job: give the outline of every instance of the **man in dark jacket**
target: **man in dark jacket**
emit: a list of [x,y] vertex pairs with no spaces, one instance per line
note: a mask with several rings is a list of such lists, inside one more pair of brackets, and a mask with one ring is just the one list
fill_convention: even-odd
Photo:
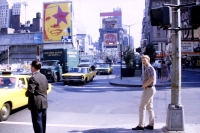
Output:
[[30,78],[28,82],[28,88],[26,92],[26,96],[28,97],[28,107],[31,112],[31,114],[33,126],[35,133],[45,133],[46,131],[46,109],[48,108],[47,95],[48,86],[48,82],[46,78],[43,74],[40,73],[41,65],[41,64],[39,61],[35,60],[33,62],[32,60],[31,69],[32,75]]

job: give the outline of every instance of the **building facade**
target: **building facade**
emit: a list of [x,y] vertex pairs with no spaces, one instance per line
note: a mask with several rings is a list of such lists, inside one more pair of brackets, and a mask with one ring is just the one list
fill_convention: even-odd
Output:
[[120,15],[118,16],[114,16],[114,18],[117,18],[118,22],[118,27],[120,27],[121,29],[122,25],[122,13],[121,8],[117,7],[119,8],[113,8],[113,12],[116,12],[121,13],[121,17]]
[[118,52],[117,45],[120,44],[124,44],[124,40],[123,34],[124,36],[124,30],[122,27],[122,13],[121,8],[115,8],[114,7],[113,12],[104,12],[100,13],[100,17],[102,20],[102,28],[99,29],[100,36],[99,39],[99,46],[101,53],[102,56],[100,57],[104,58],[105,56],[109,56],[114,59],[114,58],[118,58]]
[[11,12],[9,7],[10,5],[8,0],[0,0],[0,28],[10,28],[10,20]]
[[[155,26],[151,26],[150,17],[150,9],[152,8],[161,7],[164,3],[169,4],[171,3],[171,0],[146,0],[145,3],[144,15],[143,22],[142,32],[141,41],[141,47],[145,47],[146,44],[150,43],[154,44],[155,47],[157,52],[157,58],[167,59],[171,54],[172,52],[172,39],[171,32],[166,30],[164,30],[159,27]],[[195,62],[195,66],[199,66],[200,68],[200,28],[192,30],[185,30],[181,31],[181,46],[182,58],[182,62],[189,61],[189,62],[193,61]],[[180,8],[181,14],[181,26],[185,28],[190,28],[189,23],[189,18],[188,7],[182,7]],[[198,0],[181,0],[180,3],[181,4],[193,3],[197,1]]]
[[19,21],[20,19],[20,25],[26,25],[26,4],[24,3],[25,4],[21,3],[17,2],[19,3],[14,3],[12,7],[12,16],[13,16],[19,15],[20,16]]

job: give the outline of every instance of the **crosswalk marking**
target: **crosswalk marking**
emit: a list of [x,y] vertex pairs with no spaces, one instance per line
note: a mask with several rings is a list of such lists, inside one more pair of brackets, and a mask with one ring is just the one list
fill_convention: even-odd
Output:
[[[76,125],[62,124],[47,124],[47,126],[56,127],[69,127],[84,128],[94,128],[98,126],[86,125]],[[18,122],[4,121],[5,122],[1,122],[0,124],[5,124],[20,125],[32,125],[32,123],[28,122]]]

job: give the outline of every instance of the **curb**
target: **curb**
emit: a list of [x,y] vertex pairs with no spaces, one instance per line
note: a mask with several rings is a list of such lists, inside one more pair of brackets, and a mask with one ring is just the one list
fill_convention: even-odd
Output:
[[[142,85],[140,84],[125,84],[115,83],[111,81],[110,80],[110,84],[116,86],[129,87],[142,87]],[[170,84],[167,84],[163,85],[155,85],[155,87],[168,87],[172,85]]]

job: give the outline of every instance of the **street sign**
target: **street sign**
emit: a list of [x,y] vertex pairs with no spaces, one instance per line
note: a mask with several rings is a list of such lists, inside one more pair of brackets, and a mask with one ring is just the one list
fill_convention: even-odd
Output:
[[62,42],[72,42],[71,36],[62,36]]

